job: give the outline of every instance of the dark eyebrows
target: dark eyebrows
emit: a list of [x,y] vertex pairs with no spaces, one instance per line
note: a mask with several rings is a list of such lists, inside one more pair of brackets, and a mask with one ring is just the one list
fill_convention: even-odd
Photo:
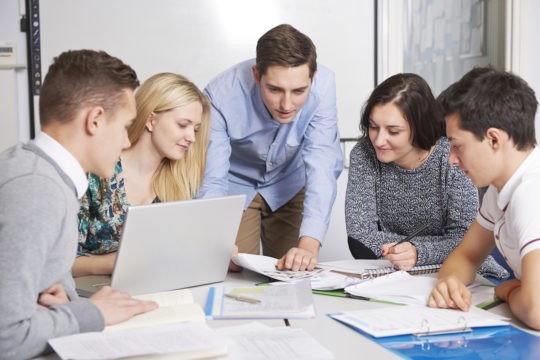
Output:
[[[395,125],[387,125],[389,126],[385,126],[385,128],[398,129],[399,129],[403,130],[404,128],[403,126]],[[380,126],[378,125],[377,125],[370,117],[369,122],[369,124],[371,125]]]
[[[271,90],[283,91],[285,90],[281,87],[274,85],[270,84],[266,84],[266,87]],[[292,91],[304,91],[310,86],[308,85],[301,87],[292,89]]]

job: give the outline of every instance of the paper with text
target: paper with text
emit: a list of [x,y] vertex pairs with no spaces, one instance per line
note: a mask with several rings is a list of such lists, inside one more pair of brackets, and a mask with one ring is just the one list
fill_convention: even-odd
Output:
[[356,329],[367,333],[375,337],[382,337],[409,334],[431,334],[439,332],[462,332],[474,327],[501,326],[509,325],[509,319],[474,307],[467,312],[450,309],[438,309],[426,307],[406,306],[392,306],[383,308],[349,311],[330,315],[331,317]]
[[[235,318],[253,319],[276,318],[310,318],[315,316],[315,312],[309,279],[301,282],[291,283],[284,283],[280,285],[270,286],[224,287],[215,287],[214,291],[211,315],[214,319]],[[230,297],[225,296],[225,294],[242,298],[252,299],[259,302],[251,302],[238,300]]]
[[224,336],[227,340],[228,352],[228,358],[232,360],[271,360],[280,359],[311,360],[327,360],[334,359],[333,354],[324,347],[315,339],[302,329],[283,327],[272,328],[256,322],[230,327],[216,329],[219,334]]
[[224,355],[228,352],[225,339],[204,323],[182,323],[178,324],[149,327],[139,329],[121,330],[113,332],[91,332],[61,337],[49,340],[51,346],[62,359],[88,360],[105,359],[113,359],[154,354],[174,354],[174,359],[196,359]]

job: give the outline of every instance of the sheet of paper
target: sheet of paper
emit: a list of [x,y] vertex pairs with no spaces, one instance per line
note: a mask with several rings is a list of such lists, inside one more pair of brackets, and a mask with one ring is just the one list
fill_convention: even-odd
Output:
[[403,271],[399,271],[387,275],[375,278],[348,287],[344,290],[352,295],[385,301],[394,302],[402,304],[417,305],[427,305],[428,296],[436,283],[437,279],[433,277],[418,276],[414,276]]
[[406,334],[430,334],[442,331],[452,331],[456,332],[465,331],[469,328],[473,327],[502,326],[508,325],[508,319],[498,315],[473,307],[467,312],[457,310],[443,309],[436,309],[427,307],[405,306],[394,306],[375,309],[351,311],[330,315],[335,319],[368,333],[375,337],[381,337]]
[[241,253],[231,259],[235,264],[280,281],[293,282],[308,278],[318,277],[317,276],[324,271],[321,269],[316,269],[312,271],[301,271],[279,270],[276,267],[277,259],[267,256]]
[[312,271],[300,271],[278,270],[276,268],[277,259],[261,255],[246,254],[242,253],[232,259],[236,264],[245,268],[256,272],[277,280],[290,283],[300,281],[308,278],[311,282],[312,289],[319,290],[327,290],[342,289],[350,285],[360,282],[361,280],[332,272],[328,269],[319,268]]
[[[282,283],[281,285],[263,286],[231,287],[216,287],[213,300],[212,317],[216,319],[225,318],[263,319],[264,318],[307,318],[314,317],[315,313],[312,294],[309,280],[293,283]],[[242,298],[246,298],[254,301],[244,301],[225,296],[225,294]]]
[[215,356],[227,354],[226,340],[204,323],[184,323],[178,324],[143,328],[113,332],[99,332],[85,333],[62,337],[49,340],[50,345],[62,359],[114,359],[132,356],[140,356],[144,355],[174,353],[176,358],[194,358],[198,356]]
[[298,329],[286,327],[271,328],[255,322],[247,324],[231,327],[217,329],[216,331],[225,337],[228,342],[228,358],[232,360],[263,360],[286,359],[309,360],[319,360],[334,359],[334,355],[330,352],[311,336],[302,329]]
[[[354,285],[345,288],[346,292],[356,296],[408,305],[412,305],[427,306],[427,302],[430,294],[436,284],[438,278],[429,276],[411,275],[403,271],[399,271],[381,277],[370,279]],[[472,304],[477,305],[486,301],[494,298],[494,288],[490,286],[486,286],[476,282],[468,286],[472,296]]]
[[374,260],[364,259],[352,259],[348,260],[343,260],[323,262],[319,263],[318,266],[325,269],[332,270],[336,270],[358,274],[364,274],[369,270],[373,270],[387,268],[392,266],[391,262],[385,259]]

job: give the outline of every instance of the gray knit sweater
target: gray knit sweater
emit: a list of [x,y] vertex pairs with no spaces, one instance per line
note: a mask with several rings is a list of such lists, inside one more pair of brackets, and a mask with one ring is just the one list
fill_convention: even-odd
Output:
[[[104,320],[99,309],[88,300],[79,298],[76,293],[71,271],[77,248],[77,213],[79,205],[74,184],[50,157],[33,144],[18,145],[0,154],[0,359],[23,359],[33,357],[49,350],[47,342],[50,338],[87,331],[97,331],[104,328]],[[62,284],[71,302],[45,309],[38,308],[37,301],[39,293],[56,283]]]
[[[345,206],[347,234],[350,242],[359,241],[372,251],[377,257],[381,255],[381,246],[386,243],[397,242],[426,223],[429,227],[410,242],[415,245],[418,254],[417,265],[434,264],[442,263],[450,253],[459,243],[476,215],[479,203],[477,189],[462,171],[448,163],[450,144],[447,138],[441,137],[428,158],[418,169],[406,170],[391,163],[387,164],[378,161],[374,150],[368,138],[362,139],[352,150],[350,156],[350,164]],[[501,278],[509,275],[493,259],[489,259],[482,267],[481,273]]]

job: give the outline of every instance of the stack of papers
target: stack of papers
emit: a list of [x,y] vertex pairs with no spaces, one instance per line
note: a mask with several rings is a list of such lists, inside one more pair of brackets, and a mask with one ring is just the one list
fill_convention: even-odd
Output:
[[257,255],[241,253],[231,259],[234,263],[245,268],[269,277],[275,280],[292,283],[300,281],[305,279],[309,279],[311,283],[311,288],[317,290],[329,290],[342,289],[347,286],[363,281],[360,279],[351,277],[333,272],[329,269],[323,268],[317,268],[311,271],[301,271],[277,270],[276,266],[278,259],[262,255]]
[[281,283],[280,285],[264,286],[234,287],[212,287],[209,291],[206,308],[206,316],[216,319],[265,319],[276,318],[280,319],[289,318],[310,318],[315,316],[314,302],[309,280],[292,283]]
[[442,333],[461,332],[471,331],[473,327],[509,326],[509,319],[474,307],[467,312],[450,309],[438,309],[426,307],[396,306],[383,308],[352,311],[329,315],[334,319],[355,329],[369,334],[375,337],[381,337],[410,334],[419,335],[430,335]]

